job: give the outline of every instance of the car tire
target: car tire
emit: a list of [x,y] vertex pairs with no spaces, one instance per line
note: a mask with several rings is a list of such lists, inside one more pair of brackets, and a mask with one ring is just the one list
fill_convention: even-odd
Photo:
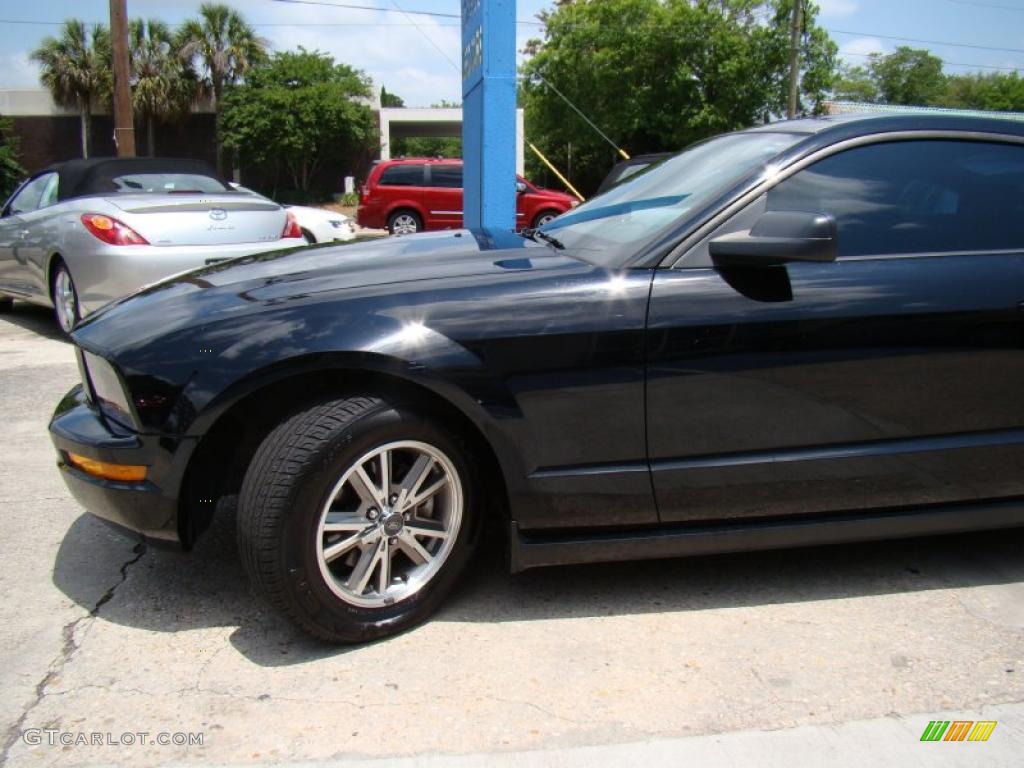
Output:
[[423,231],[423,223],[421,217],[414,211],[407,209],[402,209],[392,213],[388,218],[387,225],[389,233],[393,235],[400,234],[411,234]]
[[54,263],[51,273],[51,295],[54,311],[54,316],[58,326],[65,335],[69,335],[74,326],[81,318],[79,303],[77,292],[71,273],[64,261],[58,258]]
[[317,240],[311,231],[305,228],[301,228],[301,233],[306,240],[308,244],[316,244]]
[[544,210],[537,214],[533,220],[532,227],[535,228],[543,226],[562,213],[554,210]]
[[[242,562],[256,591],[313,636],[334,643],[364,642],[406,630],[427,618],[452,588],[476,545],[479,527],[475,481],[461,440],[409,407],[368,395],[322,402],[293,415],[270,432],[256,452],[243,481],[239,502],[237,533]],[[390,479],[385,502],[380,501],[382,468],[386,454]],[[418,496],[434,490],[430,497],[418,502]]]

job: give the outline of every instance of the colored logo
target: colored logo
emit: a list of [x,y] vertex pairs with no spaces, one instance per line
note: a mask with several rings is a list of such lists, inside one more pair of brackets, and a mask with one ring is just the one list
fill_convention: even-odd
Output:
[[987,741],[997,725],[997,721],[930,721],[919,741]]

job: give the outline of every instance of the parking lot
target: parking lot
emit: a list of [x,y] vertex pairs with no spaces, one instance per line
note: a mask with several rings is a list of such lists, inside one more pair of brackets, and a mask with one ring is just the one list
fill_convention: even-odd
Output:
[[[221,515],[193,553],[187,555],[145,547],[92,519],[70,498],[58,474],[46,428],[54,404],[79,376],[70,346],[59,338],[48,311],[19,304],[0,318],[0,488],[3,567],[0,571],[0,709],[5,737],[2,759],[18,765],[69,765],[118,762],[141,766],[188,759],[202,764],[557,750],[746,731],[764,732],[881,719],[901,723],[907,765],[933,747],[917,741],[927,721],[963,711],[1001,721],[988,744],[951,745],[983,763],[1021,737],[1024,694],[1024,530],[751,555],[551,569],[508,576],[497,550],[482,553],[463,586],[430,622],[397,638],[361,647],[331,648],[310,640],[250,594],[236,554],[231,514]],[[32,745],[24,737],[35,728],[77,733],[203,733],[202,745]]]

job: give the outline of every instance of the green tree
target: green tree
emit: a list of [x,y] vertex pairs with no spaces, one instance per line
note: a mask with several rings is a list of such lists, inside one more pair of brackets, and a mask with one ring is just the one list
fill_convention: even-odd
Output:
[[942,59],[923,49],[915,49],[908,46],[901,46],[889,55],[872,54],[869,60],[868,69],[878,89],[880,99],[885,103],[899,105],[932,105],[939,99],[945,89]]
[[[545,152],[558,156],[571,141],[574,161],[574,184],[588,190],[596,187],[616,158],[614,150],[557,94],[561,92],[618,144],[631,154],[678,149],[704,137],[757,123],[784,112],[787,94],[790,0],[583,0],[563,3],[538,17],[545,23],[544,39],[529,40],[525,52],[529,58],[522,68],[521,103],[525,106],[527,136]],[[816,24],[817,7],[807,2],[799,51],[801,70],[800,111],[817,112],[834,76],[837,47]]]
[[400,108],[405,106],[404,101],[401,97],[396,94],[387,91],[383,84],[380,91],[380,103],[382,108]]
[[225,146],[240,153],[247,161],[267,165],[289,176],[293,188],[307,196],[312,191],[317,172],[329,163],[346,159],[353,151],[366,149],[375,138],[376,126],[372,111],[362,100],[370,97],[370,79],[363,73],[345,64],[336,64],[331,56],[318,51],[307,51],[300,47],[298,51],[278,52],[268,62],[252,70],[245,83],[226,90],[221,118],[218,125],[220,137]]
[[6,200],[27,173],[21,164],[19,155],[20,143],[18,136],[14,133],[13,120],[0,116],[0,200]]
[[939,101],[943,106],[972,109],[1024,112],[1024,79],[1017,72],[1005,73],[996,72],[983,74],[978,73],[950,76],[946,77],[946,87]]
[[37,49],[31,53],[31,59],[41,65],[41,82],[50,92],[55,102],[62,106],[77,110],[80,115],[82,157],[89,157],[92,110],[94,102],[109,103],[112,94],[111,45],[109,31],[102,24],[90,27],[78,19],[68,19],[62,26],[59,36],[45,38]]
[[177,48],[173,33],[169,26],[158,20],[132,19],[129,26],[130,57],[133,110],[145,122],[147,139],[147,150],[150,155],[155,154],[155,122],[185,115],[195,100],[199,84],[194,72]]
[[[253,67],[267,59],[267,42],[256,35],[255,31],[238,12],[223,4],[204,3],[200,6],[199,18],[186,21],[179,30],[178,47],[183,57],[198,68],[203,83],[210,95],[215,114],[220,118],[222,97],[226,88],[241,81]],[[223,173],[222,143],[218,140],[216,155],[218,170]]]
[[870,70],[863,66],[843,67],[833,87],[833,97],[838,100],[865,103],[878,103],[881,98],[879,87]]

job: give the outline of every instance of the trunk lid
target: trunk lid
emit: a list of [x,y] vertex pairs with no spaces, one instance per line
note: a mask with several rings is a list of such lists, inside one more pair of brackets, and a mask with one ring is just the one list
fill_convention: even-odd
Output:
[[200,246],[225,244],[269,242],[280,239],[285,226],[286,216],[284,209],[272,201],[241,193],[165,193],[160,194],[122,195],[107,197],[106,201],[122,211],[117,218],[141,235],[153,246]]

